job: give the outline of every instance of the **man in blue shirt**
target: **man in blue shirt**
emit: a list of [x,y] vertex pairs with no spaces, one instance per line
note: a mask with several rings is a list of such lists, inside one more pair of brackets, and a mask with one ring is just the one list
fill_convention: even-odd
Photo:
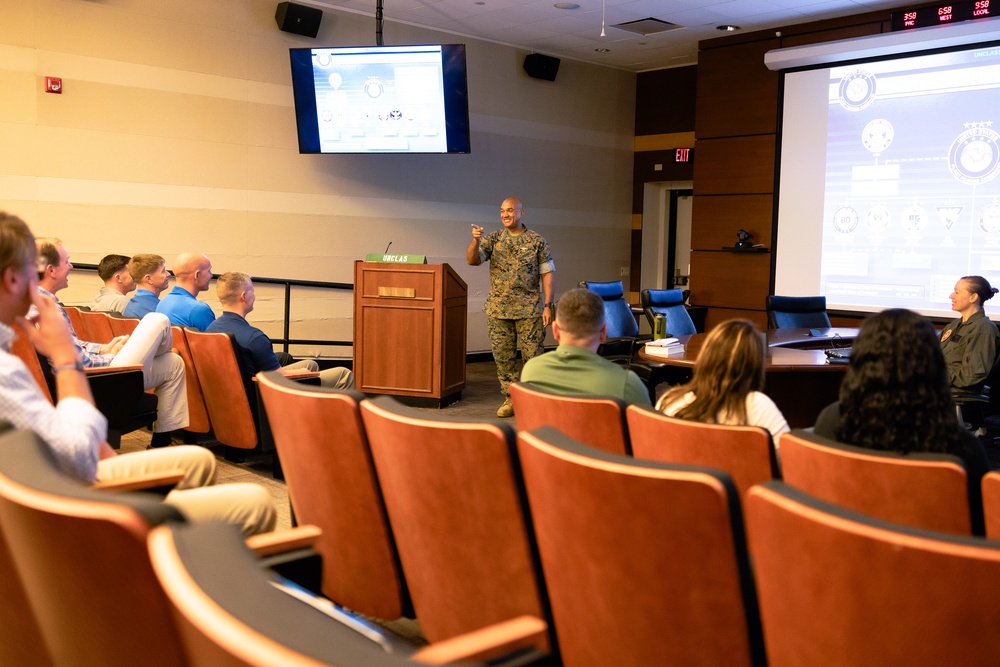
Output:
[[129,263],[130,274],[137,288],[135,293],[129,301],[122,312],[125,317],[140,319],[148,313],[156,312],[159,302],[159,295],[169,287],[169,274],[165,267],[165,261],[163,257],[155,254],[138,254],[133,256]]
[[203,332],[216,318],[210,306],[197,300],[197,295],[207,290],[212,278],[212,265],[208,257],[199,253],[183,253],[177,257],[173,269],[176,285],[160,302],[156,311],[167,315],[172,325],[193,328]]
[[[224,332],[233,334],[238,350],[238,358],[246,389],[252,388],[252,378],[257,372],[276,370],[283,372],[294,369],[316,371],[320,370],[315,360],[303,360],[282,367],[274,353],[271,341],[263,332],[246,321],[246,315],[254,309],[255,293],[250,275],[239,272],[227,272],[219,277],[216,286],[223,313],[207,327],[206,332]],[[321,386],[349,390],[354,384],[352,372],[346,368],[336,367],[318,372]]]

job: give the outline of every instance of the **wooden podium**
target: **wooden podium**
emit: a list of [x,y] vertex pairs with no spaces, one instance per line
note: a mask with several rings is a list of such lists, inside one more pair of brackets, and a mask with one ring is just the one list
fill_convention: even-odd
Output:
[[367,394],[389,394],[398,396],[407,403],[440,407],[460,398],[466,377],[467,285],[449,265],[402,264],[360,261],[355,262],[354,293],[354,344],[353,367],[356,389]]

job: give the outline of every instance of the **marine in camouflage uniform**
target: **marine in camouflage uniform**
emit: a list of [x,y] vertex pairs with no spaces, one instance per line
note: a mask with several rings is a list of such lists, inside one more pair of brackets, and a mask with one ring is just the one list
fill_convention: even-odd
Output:
[[[527,229],[520,221],[523,210],[520,200],[509,198],[501,205],[501,220],[505,228],[483,235],[481,227],[473,225],[473,239],[467,250],[467,262],[472,265],[478,265],[485,261],[490,261],[490,292],[484,306],[491,345],[504,402],[497,414],[502,417],[510,417],[513,413],[509,397],[509,384],[517,380],[516,349],[519,339],[524,362],[539,353],[545,334],[545,328],[550,322],[555,267],[548,244],[540,235]],[[542,290],[545,298],[543,310]]]

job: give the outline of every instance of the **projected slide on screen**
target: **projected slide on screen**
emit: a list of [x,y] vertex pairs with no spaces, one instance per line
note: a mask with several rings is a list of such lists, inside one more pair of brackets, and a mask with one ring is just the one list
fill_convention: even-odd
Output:
[[820,286],[830,302],[883,308],[898,306],[947,310],[956,276],[979,274],[1000,284],[1000,47],[991,47],[902,59],[842,66],[828,69],[825,162]]
[[400,152],[447,153],[447,129],[443,87],[443,70],[440,46],[411,47],[405,51],[382,52],[371,49],[346,50],[314,49],[312,54],[316,107],[321,152]]
[[[782,72],[782,105],[774,289],[777,294],[801,295],[824,294],[830,310],[876,311],[891,307],[907,307],[932,316],[953,317],[948,298],[959,276],[979,274],[1000,285],[1000,23],[1000,18],[973,25],[926,28],[923,36],[892,34],[831,43],[824,53],[802,53],[810,47],[788,48],[784,54],[801,62]],[[987,303],[988,315],[1000,320],[1000,298]],[[925,43],[942,44],[935,50],[899,53]],[[846,54],[842,62],[833,61],[838,52]],[[818,55],[817,64],[800,63]]]

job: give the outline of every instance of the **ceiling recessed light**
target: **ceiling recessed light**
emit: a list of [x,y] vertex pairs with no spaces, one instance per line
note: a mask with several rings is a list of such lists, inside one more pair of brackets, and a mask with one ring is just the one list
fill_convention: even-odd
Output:
[[602,47],[598,48],[594,50],[599,53],[605,53],[610,52],[610,49]]
[[577,9],[581,6],[574,2],[559,2],[555,3],[554,7],[558,9],[571,10]]
[[741,29],[739,26],[729,24],[724,25],[720,25],[715,28],[720,31],[729,32],[733,32]]

